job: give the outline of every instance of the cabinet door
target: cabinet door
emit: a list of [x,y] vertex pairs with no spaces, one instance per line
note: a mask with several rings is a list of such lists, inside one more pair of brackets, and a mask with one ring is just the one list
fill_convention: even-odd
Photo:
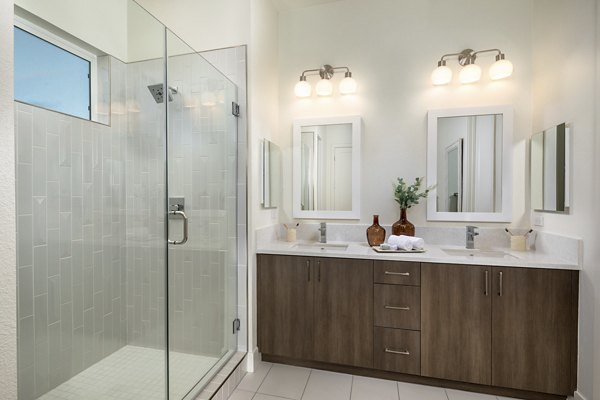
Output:
[[311,258],[291,256],[267,255],[258,255],[258,322],[260,351],[265,354],[282,356],[303,359],[313,359],[313,312],[314,298],[313,287],[314,275]]
[[572,298],[571,293],[572,271],[532,269],[526,268],[494,268],[493,316],[492,331],[492,385],[562,395],[569,394],[571,378],[571,350]]
[[425,376],[458,381],[489,385],[491,381],[491,296],[490,289],[491,273],[489,267],[458,265],[434,264],[421,264],[421,373]]
[[373,261],[344,259],[318,259],[315,266],[317,278],[315,285],[315,323],[314,348],[315,360],[331,363],[367,367],[373,367]]

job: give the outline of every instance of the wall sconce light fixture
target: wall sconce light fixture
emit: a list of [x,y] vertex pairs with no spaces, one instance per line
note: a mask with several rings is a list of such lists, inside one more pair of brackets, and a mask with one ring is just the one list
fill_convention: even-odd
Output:
[[307,75],[315,75],[318,73],[321,78],[314,88],[318,96],[331,96],[333,92],[333,85],[331,80],[336,70],[345,70],[345,77],[339,82],[339,92],[344,95],[356,93],[357,88],[357,84],[353,77],[348,67],[333,67],[327,64],[318,69],[312,69],[303,71],[299,81],[295,86],[294,92],[297,97],[303,98],[311,96],[312,91],[312,87],[307,81]]
[[453,72],[447,65],[447,58],[453,57],[457,57],[459,64],[463,67],[459,74],[459,81],[463,84],[468,84],[477,82],[481,79],[482,73],[481,67],[475,63],[478,55],[484,53],[497,52],[495,63],[490,67],[489,72],[490,79],[494,80],[498,80],[510,77],[513,72],[513,64],[505,58],[505,54],[500,49],[491,49],[476,51],[470,49],[466,49],[459,53],[447,54],[442,56],[437,67],[432,73],[431,78],[433,85],[446,85],[452,80]]

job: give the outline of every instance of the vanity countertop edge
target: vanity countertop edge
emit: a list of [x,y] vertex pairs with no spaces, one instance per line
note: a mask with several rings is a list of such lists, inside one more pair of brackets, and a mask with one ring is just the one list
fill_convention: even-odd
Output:
[[569,270],[582,270],[581,266],[557,258],[546,254],[542,254],[535,251],[514,251],[504,248],[484,249],[487,250],[502,251],[513,257],[507,258],[478,257],[462,256],[452,256],[444,253],[444,249],[465,249],[465,247],[445,245],[426,245],[424,253],[379,253],[374,250],[365,242],[350,242],[345,250],[329,248],[323,251],[318,245],[314,245],[314,249],[303,246],[298,249],[297,244],[307,244],[303,242],[292,243],[279,241],[257,245],[256,254],[265,254],[316,257],[339,258],[413,262],[445,264],[478,265],[546,269]]

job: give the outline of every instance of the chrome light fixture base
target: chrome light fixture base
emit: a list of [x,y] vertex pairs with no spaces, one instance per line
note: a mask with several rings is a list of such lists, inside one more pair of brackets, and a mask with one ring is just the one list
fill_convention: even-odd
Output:
[[326,64],[322,66],[319,71],[319,74],[322,79],[330,79],[333,77],[334,73],[334,69],[331,65],[327,64]]
[[465,49],[458,54],[458,61],[461,66],[465,66],[474,63],[476,56],[473,49]]

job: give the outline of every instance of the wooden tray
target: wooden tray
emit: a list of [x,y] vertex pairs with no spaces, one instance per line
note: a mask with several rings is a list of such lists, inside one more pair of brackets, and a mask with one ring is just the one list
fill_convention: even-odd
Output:
[[421,249],[415,250],[417,249],[409,250],[383,250],[378,246],[372,246],[373,250],[379,253],[423,253],[427,251],[425,249]]

